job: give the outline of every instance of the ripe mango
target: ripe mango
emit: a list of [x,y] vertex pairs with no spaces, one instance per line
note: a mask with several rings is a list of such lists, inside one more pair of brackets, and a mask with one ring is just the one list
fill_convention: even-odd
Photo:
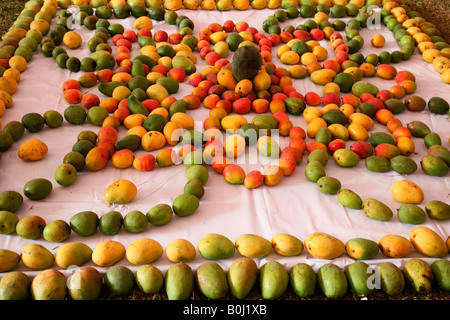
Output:
[[129,262],[135,265],[149,264],[155,261],[161,257],[163,253],[163,249],[159,242],[152,239],[146,238],[139,238],[132,241],[126,250],[126,256]]
[[189,298],[192,294],[195,282],[193,272],[190,266],[182,262],[180,262],[170,266],[167,271],[165,275],[165,290],[167,294],[168,300],[185,300]]
[[195,258],[196,254],[196,250],[192,243],[187,240],[183,239],[175,239],[169,243],[165,250],[166,255],[169,260],[173,262],[186,262],[191,261]]
[[388,221],[393,217],[393,213],[392,211],[387,205],[380,201],[372,198],[368,198],[363,201],[362,208],[365,215],[370,218],[375,220],[384,221]]
[[430,218],[438,220],[445,220],[450,219],[450,205],[444,202],[437,200],[433,200],[426,203],[425,207],[425,211],[428,215]]
[[398,235],[389,234],[382,237],[379,241],[379,245],[380,249],[385,256],[395,258],[401,258],[407,256],[410,252],[412,247],[410,241],[406,238],[402,236]]
[[279,233],[274,236],[271,241],[274,251],[279,254],[283,256],[296,256],[301,254],[303,250],[303,244],[300,239],[294,236],[287,234],[283,233]]
[[433,277],[438,286],[443,289],[449,291],[450,289],[450,261],[443,259],[439,260],[437,260],[433,262],[430,266],[433,273]]
[[429,264],[425,261],[421,259],[417,258],[412,258],[406,262],[403,268],[403,272],[406,280],[417,292],[427,292],[431,290],[433,286],[433,273],[431,268]]
[[403,203],[415,204],[419,204],[423,201],[424,197],[424,193],[420,187],[415,183],[409,180],[400,180],[395,182],[391,186],[391,193],[396,200]]
[[54,262],[54,257],[50,250],[43,246],[39,244],[35,243],[30,243],[22,247],[20,254],[22,263],[27,267],[31,269],[35,269],[39,270],[46,269],[52,266]]
[[221,266],[215,262],[210,261],[201,264],[196,270],[195,277],[196,282],[197,286],[202,294],[209,299],[213,299],[214,300],[224,298],[228,291],[228,285],[227,276],[225,272]]
[[120,179],[115,181],[108,186],[105,191],[104,196],[105,200],[109,203],[123,204],[132,201],[136,197],[137,193],[137,189],[136,185],[132,182],[126,179]]
[[69,294],[72,300],[96,300],[100,297],[102,286],[102,277],[99,271],[91,266],[87,266],[76,269],[74,273],[69,277],[67,285]]
[[139,267],[137,270],[135,275],[136,283],[140,290],[148,294],[152,294],[156,293],[161,290],[164,283],[164,277],[160,269],[150,264],[146,264]]
[[236,249],[241,255],[245,257],[256,258],[261,258],[266,256],[271,253],[273,249],[272,245],[270,241],[258,235],[252,234],[242,234],[236,239],[235,244]]
[[261,136],[257,141],[257,149],[259,153],[268,158],[273,158],[278,159],[281,153],[281,150],[278,143],[275,139],[270,136]]
[[90,261],[92,256],[92,249],[84,243],[78,242],[72,242],[64,244],[58,248],[55,254],[55,261],[58,266],[64,269],[66,269],[71,266],[80,266]]
[[426,221],[426,214],[424,210],[425,209],[423,209],[417,205],[413,204],[404,204],[400,206],[400,207],[397,211],[397,215],[400,221],[411,224],[420,224]]
[[352,238],[346,242],[345,247],[347,254],[351,257],[358,260],[367,260],[372,258],[376,256],[379,251],[378,243],[372,240],[363,238]]
[[289,283],[289,275],[287,271],[282,264],[276,261],[267,261],[259,270],[259,282],[261,293],[263,298],[272,300],[277,298],[281,296],[286,290]]
[[20,255],[17,253],[13,251],[6,249],[0,249],[0,273],[6,272],[11,270],[15,268],[18,264],[20,261]]
[[313,268],[309,265],[305,263],[297,263],[291,268],[289,272],[290,284],[293,290],[299,297],[304,298],[309,297],[314,294],[317,282],[317,276]]
[[348,189],[342,189],[338,191],[337,196],[338,201],[342,206],[353,209],[362,209],[362,204],[363,202],[360,196],[353,191]]
[[390,262],[382,262],[376,266],[375,270],[380,276],[380,282],[381,290],[390,296],[394,296],[400,294],[404,290],[405,286],[405,278],[402,272],[399,267],[394,264]]
[[104,240],[97,244],[94,249],[92,253],[92,261],[97,265],[103,267],[111,266],[121,260],[125,254],[126,250],[124,246],[120,242],[112,240]]
[[239,129],[243,125],[248,123],[247,119],[243,116],[241,115],[231,114],[233,115],[228,115],[223,118],[222,117],[221,124],[222,128],[226,131],[230,130],[230,132],[234,132]]
[[375,288],[369,284],[369,279],[373,276],[375,271],[366,263],[362,261],[356,261],[347,266],[345,270],[345,274],[348,280],[348,284],[352,291],[358,295],[367,296],[373,292]]
[[315,232],[308,235],[304,242],[306,248],[309,254],[317,258],[322,259],[328,259],[330,260],[340,256],[345,252],[345,246],[343,242],[337,238],[328,234],[321,232]]
[[257,280],[258,274],[258,268],[255,261],[251,258],[245,257],[235,259],[228,269],[227,277],[229,288],[230,294],[238,299],[242,299],[246,298],[250,291],[251,291]]
[[11,300],[26,300],[29,298],[30,294],[31,280],[25,273],[17,271],[13,271],[5,274],[0,280],[0,301]]
[[65,275],[61,272],[55,269],[46,269],[37,274],[35,278],[32,280],[30,289],[32,298],[35,300],[65,300],[68,292],[67,285],[67,279]]
[[198,246],[198,251],[204,258],[212,260],[223,259],[229,258],[234,254],[235,250],[235,245],[231,240],[224,236],[219,234],[213,233],[209,233],[200,239]]
[[419,226],[412,229],[409,236],[411,243],[416,250],[422,254],[431,257],[436,257],[438,258],[443,257],[448,254],[448,249],[446,244],[444,240],[433,230],[427,227]]
[[316,84],[324,86],[328,83],[332,82],[336,76],[336,72],[334,70],[330,69],[322,69],[314,71],[313,71],[310,76],[312,81]]
[[317,276],[318,284],[320,288],[326,297],[330,299],[338,299],[343,297],[346,293],[348,288],[348,284],[347,279],[343,270],[339,267],[334,264],[329,263],[325,264],[318,269]]

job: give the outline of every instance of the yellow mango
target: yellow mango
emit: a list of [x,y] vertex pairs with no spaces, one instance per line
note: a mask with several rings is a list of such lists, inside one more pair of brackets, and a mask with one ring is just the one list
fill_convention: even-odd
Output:
[[431,257],[443,257],[448,254],[449,250],[444,240],[433,230],[427,227],[421,226],[412,229],[409,236],[411,243],[416,250],[422,254]]
[[96,245],[92,253],[92,261],[97,265],[101,267],[105,267],[113,265],[122,259],[125,254],[126,250],[124,246],[120,243],[116,241],[112,240],[104,240]]
[[35,161],[43,159],[47,154],[48,152],[48,146],[42,141],[38,139],[30,139],[21,144],[17,152],[18,153],[18,157],[24,161]]
[[146,151],[151,151],[156,150],[161,148],[165,145],[166,141],[164,134],[158,131],[152,130],[143,135],[141,139],[141,144],[142,148]]
[[318,84],[324,86],[328,83],[332,82],[335,76],[336,76],[336,72],[334,70],[330,69],[322,69],[314,71],[313,71],[310,76],[312,81],[316,84]]
[[289,234],[284,233],[280,233],[275,235],[272,239],[272,245],[275,252],[283,256],[293,256],[300,255],[303,250],[303,244],[300,239],[296,237]]
[[39,244],[35,243],[30,243],[22,247],[20,254],[22,263],[27,267],[33,269],[40,269],[38,270],[46,269],[52,266],[54,262],[54,257],[52,253],[45,247]]
[[20,261],[20,255],[13,251],[6,249],[0,249],[0,273],[6,272],[15,268]]
[[411,250],[412,246],[409,240],[403,236],[395,235],[384,235],[379,241],[379,245],[380,249],[385,256],[395,258],[401,258],[407,256]]
[[240,127],[248,122],[246,118],[244,116],[240,115],[232,114],[234,115],[228,115],[224,117],[221,121],[221,125],[224,130],[230,130],[233,132],[239,129]]
[[128,180],[124,179],[119,179],[109,185],[106,189],[104,194],[105,200],[109,203],[115,203],[122,204],[127,203],[134,199],[137,194],[137,189],[136,185],[132,182]]
[[180,127],[187,130],[192,130],[194,129],[195,121],[192,117],[187,114],[183,112],[178,112],[174,114],[171,116],[170,121],[176,122],[179,126]]
[[343,242],[335,237],[323,232],[314,232],[307,236],[305,240],[305,246],[308,252],[312,255],[317,258],[324,259],[333,259],[342,255],[345,251],[345,246]]
[[79,266],[90,261],[92,254],[92,249],[84,243],[78,242],[73,242],[64,244],[58,248],[55,254],[55,261],[57,265],[66,270],[69,266]]
[[260,236],[253,234],[242,234],[237,238],[235,242],[235,246],[238,252],[243,256],[251,258],[261,258],[266,256],[271,253],[273,249],[272,245],[270,241]]
[[196,250],[192,243],[187,240],[183,239],[176,239],[171,242],[167,245],[165,252],[168,259],[173,262],[186,262],[191,261],[195,258],[196,254]]
[[127,247],[126,252],[126,256],[129,262],[135,265],[141,265],[148,264],[155,261],[161,257],[163,253],[163,249],[159,242],[152,239],[146,238],[138,238],[131,242],[131,244]]
[[424,198],[424,194],[421,188],[415,183],[409,180],[400,180],[393,183],[391,187],[391,193],[396,200],[403,203],[418,204],[422,202]]

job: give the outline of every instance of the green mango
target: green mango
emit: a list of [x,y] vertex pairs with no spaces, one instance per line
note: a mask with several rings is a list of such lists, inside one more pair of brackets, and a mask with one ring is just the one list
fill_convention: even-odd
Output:
[[201,255],[206,259],[215,260],[229,258],[234,254],[235,250],[235,245],[231,240],[224,236],[219,234],[213,233],[209,233],[200,239],[198,246],[198,250]]
[[145,72],[144,64],[143,64],[142,60],[136,59],[132,64],[131,70],[131,74],[133,77],[140,76],[144,76],[146,75]]
[[194,63],[187,57],[186,56],[176,55],[172,60],[172,67],[175,68],[180,68],[184,70],[186,74],[186,75],[190,75],[195,72],[196,72],[196,67]]
[[413,204],[404,204],[400,206],[400,207],[397,211],[397,215],[400,221],[411,224],[420,224],[426,221],[426,212],[422,208],[417,205]]
[[323,293],[327,298],[332,299],[339,299],[343,297],[347,293],[348,285],[347,279],[343,270],[339,267],[331,263],[327,263],[322,266],[318,269],[317,276],[318,284]]
[[450,291],[450,261],[448,260],[443,259],[441,260],[437,260],[433,262],[430,266],[433,273],[433,276],[435,281],[439,287],[445,290]]
[[385,101],[385,108],[392,112],[394,115],[397,114],[401,113],[402,111],[406,110],[406,106],[404,102],[402,100],[395,98],[391,98]]
[[23,202],[23,197],[19,192],[12,190],[8,190],[0,193],[0,211],[8,211],[14,213],[19,209]]
[[139,148],[141,144],[141,140],[140,136],[134,134],[130,134],[125,136],[117,141],[116,140],[115,147],[116,151],[124,149],[128,149],[134,152],[135,151]]
[[206,297],[214,300],[221,299],[225,297],[228,291],[228,287],[227,276],[225,272],[221,266],[215,262],[209,261],[202,264],[196,269],[195,278],[197,286],[202,294]]
[[[327,146],[329,146],[328,145],[332,139],[332,134],[329,128],[327,127],[322,127],[318,129],[315,136],[315,141],[319,142]],[[315,149],[318,150],[320,149]]]
[[171,221],[173,214],[172,208],[170,205],[166,204],[158,204],[154,206],[153,206],[146,214],[148,220],[150,224],[157,225],[163,225]]
[[420,121],[416,120],[407,123],[407,127],[410,131],[413,137],[424,138],[427,134],[431,133],[431,129],[424,123]]
[[232,63],[232,70],[235,77],[237,81],[244,79],[252,79],[257,73],[260,69],[263,64],[263,60],[259,50],[252,46],[246,45],[238,48],[235,52]]
[[367,169],[373,172],[385,172],[389,171],[391,167],[390,160],[387,158],[381,156],[377,156],[374,155],[367,157],[364,162]]
[[147,116],[149,113],[149,111],[135,95],[131,95],[127,97],[128,101],[128,107],[132,115],[133,114],[141,114]]
[[450,167],[450,150],[447,148],[441,145],[433,145],[428,148],[428,154],[431,155],[438,157],[445,161],[446,165]]
[[351,190],[347,189],[342,189],[338,191],[337,196],[338,201],[342,206],[347,207],[353,209],[362,209],[362,204],[363,202],[360,196]]
[[52,221],[45,225],[42,234],[45,240],[52,242],[61,242],[67,240],[70,236],[71,232],[71,228],[69,224],[63,220],[59,219],[57,219]]
[[124,266],[116,265],[118,266],[113,266],[108,269],[105,274],[104,278],[106,287],[114,294],[120,296],[124,296],[129,294],[133,290],[135,283],[135,278],[133,272],[128,267]]
[[85,244],[80,242],[69,242],[60,246],[57,250],[55,254],[55,261],[58,266],[64,269],[66,269],[72,266],[80,266],[85,263],[89,262],[91,259],[93,250]]
[[70,221],[70,225],[73,231],[79,235],[83,236],[87,236],[92,235],[96,232],[98,226],[99,218],[95,212],[91,211],[81,211],[71,217]]
[[309,153],[309,154],[307,158],[308,163],[314,160],[318,161],[324,165],[322,166],[326,166],[329,160],[329,156],[328,152],[322,149],[316,149]]
[[139,267],[137,270],[135,275],[136,283],[140,290],[148,294],[155,294],[161,290],[164,283],[164,277],[160,269],[150,264],[146,264]]
[[25,196],[31,200],[41,200],[49,196],[52,191],[53,187],[51,181],[47,179],[43,178],[36,178],[28,181],[24,186],[24,187],[23,191]]
[[337,150],[333,153],[333,158],[335,161],[335,163],[341,167],[345,167],[347,168],[356,166],[360,160],[360,158],[358,154],[353,151],[349,149],[342,148]]
[[390,296],[395,296],[400,294],[404,290],[405,286],[405,278],[402,272],[399,267],[394,264],[390,262],[382,262],[377,265],[375,269],[380,276],[380,287],[383,292]]
[[120,86],[125,86],[127,85],[123,82],[119,81],[112,81],[110,82],[100,82],[97,87],[100,93],[104,94],[105,96],[112,97],[112,92],[113,94],[114,89]]
[[297,263],[291,268],[289,272],[290,284],[293,290],[299,297],[304,298],[310,297],[314,294],[317,282],[317,275],[314,270],[311,266],[305,263]]
[[0,210],[0,234],[10,234],[14,232],[19,221],[19,218],[13,213],[9,211],[2,210],[1,212]]
[[390,159],[390,165],[393,170],[401,174],[410,174],[416,171],[418,167],[416,162],[412,159],[409,157],[403,155],[399,155]]
[[374,97],[379,91],[379,89],[373,84],[369,82],[360,80],[354,83],[352,87],[352,93],[358,97],[359,97],[364,93],[369,93],[373,95]]
[[450,219],[450,205],[444,202],[437,200],[433,200],[426,203],[425,207],[425,211],[428,215],[430,218],[438,220],[445,220]]
[[68,292],[67,285],[67,278],[63,273],[58,270],[54,269],[45,269],[36,275],[33,279],[31,283],[30,290],[33,300],[65,300],[67,296]]
[[405,264],[403,268],[403,272],[406,280],[416,292],[428,292],[432,289],[433,283],[433,273],[431,268],[429,264],[425,261],[421,259],[417,258],[413,258],[408,260]]
[[338,179],[331,177],[324,176],[324,177],[319,178],[317,181],[317,186],[318,190],[325,194],[335,194],[339,191],[341,187],[341,183]]
[[13,271],[5,274],[0,280],[0,301],[9,300],[28,300],[30,294],[31,280],[25,273],[18,271]]
[[287,271],[282,264],[276,261],[267,261],[259,270],[259,282],[262,298],[272,300],[280,297],[286,290],[288,286],[289,282],[289,275]]
[[371,134],[368,140],[368,141],[372,146],[374,148],[378,145],[382,143],[387,143],[395,145],[395,140],[393,136],[387,133],[383,132],[375,132]]
[[270,135],[272,131],[278,128],[278,121],[273,115],[269,114],[258,114],[252,119],[252,123],[256,126],[257,126],[258,130],[267,130],[267,134]]
[[357,261],[350,264],[345,270],[345,274],[348,280],[349,285],[352,291],[358,295],[367,296],[371,294],[376,288],[370,284],[369,281],[370,278],[373,277],[375,271],[366,263],[362,261]]
[[445,161],[438,157],[431,155],[426,155],[421,159],[420,164],[423,171],[427,174],[433,176],[444,176],[448,173],[449,169],[449,168],[445,162]]
[[192,178],[187,181],[184,187],[184,193],[193,195],[200,199],[203,197],[205,191],[204,186],[204,185],[200,179],[196,178]]
[[193,273],[191,267],[183,262],[179,262],[170,266],[167,271],[165,277],[165,289],[167,296],[169,300],[187,300],[191,295],[193,291],[195,282]]
[[99,271],[93,267],[87,266],[76,269],[74,273],[70,277],[67,285],[68,287],[68,293],[72,300],[97,300],[100,296],[102,288],[102,277]]
[[123,217],[121,213],[117,211],[109,211],[100,217],[98,224],[98,226],[101,232],[107,235],[114,235],[118,233],[122,227],[123,223]]
[[250,292],[254,286],[257,280],[258,274],[258,268],[255,261],[252,259],[247,257],[243,257],[237,259],[233,261],[228,270],[227,276],[230,294],[239,299],[245,299]]
[[362,208],[365,215],[370,218],[376,220],[382,221],[386,221],[390,220],[393,216],[393,213],[391,209],[385,204],[378,200],[372,198],[368,198],[363,201]]
[[376,256],[379,251],[379,247],[378,243],[372,240],[367,239],[363,238],[352,238],[346,242],[345,246],[347,254],[351,257],[358,260],[368,260]]
[[305,167],[305,175],[307,179],[313,182],[317,182],[320,178],[326,176],[324,165],[320,162],[316,160],[311,160]]

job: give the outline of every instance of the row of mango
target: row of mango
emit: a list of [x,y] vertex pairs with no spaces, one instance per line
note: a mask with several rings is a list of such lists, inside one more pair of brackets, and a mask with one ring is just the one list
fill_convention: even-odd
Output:
[[194,272],[188,264],[180,262],[170,266],[165,274],[152,264],[141,265],[135,272],[125,266],[111,266],[103,275],[94,267],[87,266],[69,270],[69,276],[56,269],[46,269],[40,272],[32,279],[23,272],[17,271],[8,272],[0,280],[0,300],[94,300],[101,299],[103,286],[115,296],[129,296],[134,289],[150,295],[161,293],[166,295],[168,300],[190,300],[195,289],[203,298],[214,300],[229,298],[244,300],[254,292],[259,293],[262,300],[275,300],[291,289],[298,298],[307,299],[317,295],[322,295],[328,299],[342,299],[348,294],[369,298],[374,292],[381,292],[391,297],[400,296],[407,288],[425,294],[433,289],[450,291],[450,262],[444,259],[436,260],[430,264],[423,259],[413,258],[404,263],[402,268],[391,262],[382,262],[373,267],[362,261],[356,261],[343,268],[331,263],[325,263],[316,271],[308,263],[300,262],[288,269],[279,262],[274,260],[267,261],[259,268],[253,259],[246,257],[235,259],[227,271],[218,263],[211,261],[201,263]]

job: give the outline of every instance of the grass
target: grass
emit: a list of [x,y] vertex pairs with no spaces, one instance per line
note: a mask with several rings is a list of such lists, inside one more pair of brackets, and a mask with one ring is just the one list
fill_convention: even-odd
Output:
[[25,6],[26,0],[2,0],[0,3],[0,36],[7,32],[19,15]]

